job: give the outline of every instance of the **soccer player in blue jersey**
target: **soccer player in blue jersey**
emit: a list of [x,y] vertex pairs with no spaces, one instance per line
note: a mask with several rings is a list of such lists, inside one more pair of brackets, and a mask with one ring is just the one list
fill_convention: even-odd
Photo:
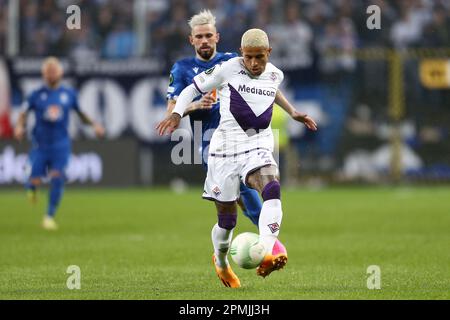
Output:
[[94,122],[84,113],[79,109],[77,93],[73,90],[59,84],[63,75],[63,68],[58,59],[51,57],[45,60],[42,66],[42,75],[45,85],[31,93],[27,100],[27,109],[20,114],[15,130],[15,136],[20,142],[26,134],[26,119],[29,112],[34,112],[36,120],[32,133],[32,147],[29,155],[31,166],[31,173],[26,185],[29,196],[32,202],[36,202],[36,190],[44,177],[49,177],[50,181],[49,200],[47,213],[44,217],[42,225],[45,230],[57,230],[57,225],[54,219],[57,209],[63,194],[65,176],[64,172],[69,160],[71,149],[71,142],[68,131],[69,117],[71,109],[76,112],[84,124],[92,126],[98,138],[104,135],[104,128],[99,124]]

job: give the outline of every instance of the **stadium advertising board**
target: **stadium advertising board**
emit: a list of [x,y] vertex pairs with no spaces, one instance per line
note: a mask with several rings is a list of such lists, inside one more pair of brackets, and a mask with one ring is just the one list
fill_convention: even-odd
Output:
[[[138,176],[137,160],[138,148],[137,143],[133,140],[120,139],[113,141],[106,141],[102,142],[94,141],[78,141],[74,142],[71,156],[66,171],[66,177],[69,184],[99,186],[129,186],[137,184]],[[17,143],[13,141],[0,141],[0,187],[19,185],[25,183],[29,173],[29,169],[28,154],[30,145],[27,143]]]

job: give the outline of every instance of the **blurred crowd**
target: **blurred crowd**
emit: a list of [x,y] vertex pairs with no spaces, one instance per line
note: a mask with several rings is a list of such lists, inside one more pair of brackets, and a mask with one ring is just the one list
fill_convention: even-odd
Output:
[[[77,58],[96,57],[115,59],[125,58],[141,54],[163,60],[169,63],[182,56],[192,54],[187,38],[189,31],[187,20],[202,8],[210,8],[217,17],[217,27],[221,35],[220,51],[237,51],[241,34],[250,27],[259,27],[268,31],[274,48],[274,59],[284,68],[306,67],[312,63],[314,53],[330,48],[344,49],[349,52],[358,47],[389,46],[400,48],[417,47],[450,47],[450,0],[442,0],[261,0],[144,0],[144,7],[135,7],[136,1],[106,0],[20,0],[20,56],[44,56],[50,54]],[[67,18],[66,9],[72,3],[81,7],[81,30],[69,30],[65,27]],[[381,30],[370,30],[366,27],[367,7],[374,4],[381,8]],[[7,0],[0,0],[0,52],[4,53],[7,28]],[[143,50],[137,50],[141,34],[136,33],[137,15],[144,19],[146,46]],[[341,62],[345,68],[352,68],[353,60],[344,58]]]
[[[19,0],[19,55],[31,57],[52,55],[68,57],[81,61],[92,59],[123,59],[140,56],[156,59],[161,67],[161,73],[166,74],[176,59],[194,55],[187,36],[190,32],[187,22],[191,16],[208,7],[215,15],[220,36],[219,51],[238,51],[242,33],[249,28],[258,27],[267,31],[273,48],[271,61],[285,72],[291,100],[302,103],[301,109],[311,113],[321,111],[315,118],[322,118],[319,132],[315,134],[290,132],[291,138],[302,157],[302,165],[306,168],[309,160],[311,170],[318,166],[321,171],[336,168],[336,159],[354,148],[360,138],[362,146],[374,146],[389,138],[384,129],[388,120],[388,67],[387,61],[356,58],[355,50],[359,48],[396,48],[400,50],[412,48],[450,48],[450,0],[129,0]],[[404,62],[406,117],[415,127],[414,139],[407,135],[414,148],[448,141],[447,128],[439,124],[447,122],[449,90],[428,90],[420,84],[417,59]],[[0,0],[0,54],[5,55],[8,27],[8,5],[11,0]],[[81,9],[81,29],[71,31],[66,27],[67,7],[76,3]],[[380,29],[369,29],[366,24],[370,14],[366,11],[370,5],[378,5],[381,14]],[[330,49],[338,49],[340,53],[332,56],[323,54]],[[422,154],[435,156],[441,153],[426,151]],[[365,157],[357,163],[369,163]],[[450,164],[446,167],[450,177]]]

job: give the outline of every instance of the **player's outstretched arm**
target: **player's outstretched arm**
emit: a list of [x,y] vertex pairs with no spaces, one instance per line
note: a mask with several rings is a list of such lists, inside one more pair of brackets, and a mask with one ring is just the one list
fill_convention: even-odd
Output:
[[102,137],[105,135],[105,131],[104,127],[100,124],[95,122],[87,116],[84,112],[80,111],[77,111],[77,113],[83,124],[91,126],[94,128],[94,131],[97,137]]
[[[215,103],[215,99],[211,93],[206,93],[208,94],[203,95],[201,99],[197,101],[193,102],[191,102],[187,109],[185,111],[183,115],[183,117],[184,117],[197,110],[207,110],[211,109],[213,104]],[[170,115],[174,109],[176,104],[176,100],[168,100],[167,109],[167,115]]]
[[167,107],[166,112],[167,110],[166,116],[169,116],[172,112],[175,107],[176,103],[176,100],[171,99],[167,101]]
[[317,125],[315,121],[309,116],[306,114],[298,112],[289,102],[280,90],[277,90],[276,96],[275,99],[275,103],[277,104],[284,110],[295,120],[302,123],[309,129],[315,131],[317,130]]
[[17,123],[14,129],[14,134],[15,138],[19,141],[21,141],[25,135],[26,130],[25,129],[25,125],[28,112],[26,111],[24,111],[20,113],[19,116]]
[[165,134],[167,132],[170,134],[178,128],[180,123],[181,117],[178,113],[171,113],[170,115],[166,116],[167,117],[156,126],[156,130],[157,130],[159,135],[161,136]]
[[191,103],[184,113],[184,116],[188,115],[193,112],[197,110],[207,110],[211,109],[213,104],[215,103],[215,99],[212,94],[213,93],[205,93],[207,94],[203,95],[201,99],[197,101]]
[[180,123],[181,118],[185,113],[186,109],[188,108],[191,103],[200,93],[193,84],[191,84],[183,90],[180,94],[178,98],[175,106],[172,111],[170,115],[166,116],[166,118],[157,125],[156,128],[160,136],[165,134],[167,132],[170,134],[177,129]]

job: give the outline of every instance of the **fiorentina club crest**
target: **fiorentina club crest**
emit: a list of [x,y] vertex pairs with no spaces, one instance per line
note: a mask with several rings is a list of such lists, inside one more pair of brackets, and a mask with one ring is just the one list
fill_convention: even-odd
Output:
[[220,189],[216,186],[216,188],[215,186],[212,190],[216,197],[220,195],[221,193]]
[[279,229],[279,224],[277,223],[271,223],[273,224],[269,224],[268,226],[272,233],[274,233],[278,231]]
[[270,78],[273,82],[274,81],[278,78],[277,77],[275,72],[272,72],[270,76]]

